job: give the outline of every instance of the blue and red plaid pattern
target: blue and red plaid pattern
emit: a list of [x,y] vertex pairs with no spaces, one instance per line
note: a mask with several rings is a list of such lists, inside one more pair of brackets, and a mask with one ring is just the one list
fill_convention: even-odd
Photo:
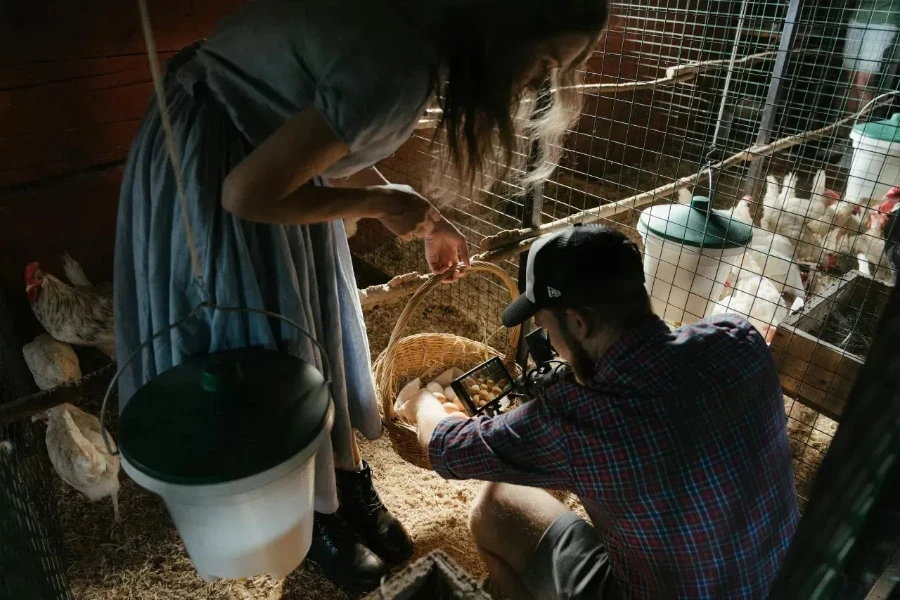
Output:
[[664,322],[654,317],[616,342],[598,362],[588,388],[572,383],[559,383],[544,399],[530,402],[502,416],[443,420],[430,440],[429,453],[434,469],[445,478],[486,480],[539,487],[568,489],[579,496],[607,548],[618,585],[629,598],[764,598],[778,570],[799,520],[782,392],[777,373],[764,339],[744,318],[728,315],[670,330]]

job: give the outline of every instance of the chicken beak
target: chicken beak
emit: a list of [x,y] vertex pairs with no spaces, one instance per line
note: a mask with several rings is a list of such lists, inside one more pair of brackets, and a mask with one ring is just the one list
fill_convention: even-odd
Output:
[[39,285],[35,283],[34,283],[30,284],[29,283],[26,287],[26,294],[32,292],[30,291]]

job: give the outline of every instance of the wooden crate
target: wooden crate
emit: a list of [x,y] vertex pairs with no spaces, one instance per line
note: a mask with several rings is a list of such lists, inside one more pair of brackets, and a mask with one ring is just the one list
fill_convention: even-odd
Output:
[[376,591],[365,597],[364,600],[492,600],[478,583],[445,554],[440,551],[434,551],[405,568],[385,583]]
[[[779,324],[770,348],[773,353],[785,394],[835,420],[839,420],[868,347],[854,355],[827,341],[827,330],[843,310],[856,309],[861,311],[860,322],[876,323],[890,292],[890,287],[857,271],[852,271],[824,291],[821,296],[809,301],[801,311],[787,318]],[[874,331],[864,331],[870,338]]]

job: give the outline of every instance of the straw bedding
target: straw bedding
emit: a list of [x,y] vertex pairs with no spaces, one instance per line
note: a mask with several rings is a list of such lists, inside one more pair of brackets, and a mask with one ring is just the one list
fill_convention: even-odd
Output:
[[[240,581],[225,581],[208,585],[198,578],[161,501],[133,484],[123,473],[120,500],[125,522],[113,528],[110,501],[91,504],[58,480],[60,524],[64,537],[73,596],[78,600],[147,599],[254,600],[258,599],[323,600],[351,598],[323,577],[316,567],[306,564],[282,582],[263,577]],[[447,482],[432,473],[413,467],[395,455],[386,437],[374,442],[359,440],[363,457],[371,463],[378,488],[386,504],[401,518],[415,540],[418,558],[435,549],[442,549],[474,578],[483,578],[486,574],[467,529],[468,508],[482,485],[477,482]],[[799,492],[803,495],[837,425],[786,398]],[[427,300],[410,330],[452,333],[481,341],[494,334],[493,328],[474,321],[439,297]],[[366,315],[373,358],[382,351],[403,308],[403,303],[369,310]],[[92,398],[84,408],[99,413],[99,398]]]
[[[345,599],[350,597],[324,578],[316,566],[304,565],[284,581],[274,581],[265,577],[239,581],[225,581],[207,585],[197,576],[162,502],[156,497],[139,488],[123,473],[120,500],[124,522],[113,528],[111,503],[107,500],[92,504],[57,479],[60,502],[59,511],[69,566],[69,576],[74,598],[81,600],[106,600],[132,598],[136,600],[165,599],[254,600],[258,599],[315,600]],[[386,436],[374,442],[359,439],[362,456],[371,464],[377,486],[386,504],[400,517],[416,542],[416,558],[436,549],[442,549],[473,577],[482,579],[486,574],[468,532],[467,517],[469,507],[481,486],[479,482],[447,482],[430,472],[413,467],[395,455]],[[411,331],[453,333],[481,341],[493,334],[493,329],[475,323],[460,311],[450,306],[439,295],[427,300],[410,326]],[[383,350],[404,305],[400,303],[367,311],[366,316],[373,359]],[[99,412],[99,398],[90,398],[83,408],[95,414]],[[110,421],[109,427],[115,433],[115,423]]]

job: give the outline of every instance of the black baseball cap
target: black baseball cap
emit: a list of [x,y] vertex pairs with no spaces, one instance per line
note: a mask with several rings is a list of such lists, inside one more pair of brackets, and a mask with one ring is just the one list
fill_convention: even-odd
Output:
[[525,291],[504,310],[503,322],[506,327],[518,326],[531,318],[540,310],[550,308],[572,308],[598,306],[608,303],[618,295],[633,293],[644,284],[642,257],[636,244],[615,229],[598,225],[577,225],[559,232],[541,237],[532,245],[527,258]]

